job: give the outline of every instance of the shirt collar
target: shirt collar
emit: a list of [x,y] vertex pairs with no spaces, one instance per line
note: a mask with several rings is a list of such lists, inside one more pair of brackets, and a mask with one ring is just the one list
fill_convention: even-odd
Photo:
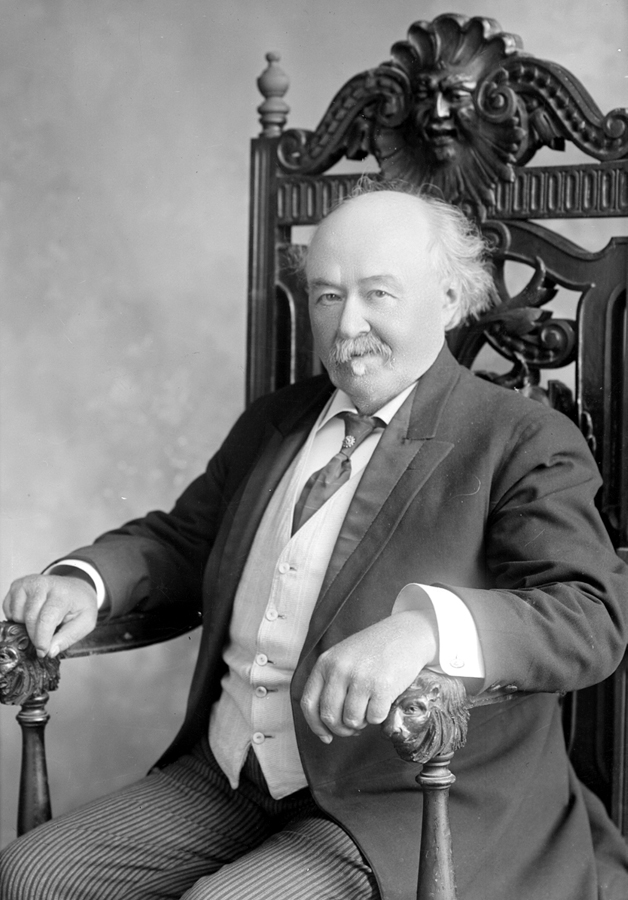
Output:
[[[329,421],[340,413],[346,411],[353,412],[357,412],[355,405],[348,395],[340,389],[336,389],[322,413],[317,425],[317,429],[321,428]],[[415,381],[373,414],[381,419],[388,424],[415,387],[417,382]]]

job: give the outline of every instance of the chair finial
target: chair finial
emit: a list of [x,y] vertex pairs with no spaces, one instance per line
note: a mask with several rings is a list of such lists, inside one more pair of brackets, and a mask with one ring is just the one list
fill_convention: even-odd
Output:
[[277,64],[280,59],[280,53],[270,51],[266,55],[267,67],[257,80],[257,85],[265,100],[258,108],[262,129],[261,136],[268,137],[279,137],[287,120],[290,108],[282,99],[289,87],[289,79],[281,67]]

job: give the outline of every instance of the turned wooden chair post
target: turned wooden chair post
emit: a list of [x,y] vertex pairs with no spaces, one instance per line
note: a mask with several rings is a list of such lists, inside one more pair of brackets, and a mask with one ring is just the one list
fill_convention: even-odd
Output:
[[46,710],[46,706],[49,696],[46,690],[39,691],[23,704],[16,718],[22,728],[22,756],[20,780],[17,831],[18,836],[47,821],[52,817],[45,749],[44,730],[50,717]]
[[456,780],[449,768],[453,752],[439,754],[425,764],[416,779],[423,792],[423,806],[420,851],[420,862],[417,895],[417,900],[457,900],[454,875],[453,856],[448,804],[450,787]]
[[419,856],[417,900],[457,900],[454,871],[452,841],[449,820],[449,790],[456,780],[449,767],[455,751],[464,745],[466,740],[470,709],[476,705],[509,699],[506,694],[477,698],[468,696],[462,680],[429,670],[423,670],[408,689],[396,699],[382,727],[383,732],[391,741],[399,757],[408,763],[422,763],[422,770],[416,777],[416,781],[423,794],[422,821]]
[[[46,725],[50,717],[46,709],[50,691],[56,690],[59,683],[60,659],[39,658],[23,624],[7,621],[0,623],[0,703],[22,707],[17,716],[22,732],[22,756],[17,824],[18,837],[52,818],[44,735]],[[199,613],[194,608],[157,614],[134,613],[112,621],[100,621],[92,633],[60,655],[64,658],[85,656],[147,646],[174,638],[190,631],[201,623]]]
[[46,709],[49,693],[59,686],[59,660],[38,657],[23,625],[15,622],[0,622],[0,703],[22,707],[17,716],[22,732],[22,758],[19,793],[17,832],[18,836],[51,819],[51,807],[45,751],[44,731],[50,717]]

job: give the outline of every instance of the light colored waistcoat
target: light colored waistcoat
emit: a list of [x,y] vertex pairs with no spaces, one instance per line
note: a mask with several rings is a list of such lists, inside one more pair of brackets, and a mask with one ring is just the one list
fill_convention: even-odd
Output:
[[303,468],[313,440],[311,436],[284,476],[270,501],[257,532],[236,594],[229,641],[223,655],[230,669],[222,681],[223,694],[212,710],[210,725],[210,746],[219,764],[234,788],[238,785],[240,771],[249,748],[253,746],[273,797],[279,799],[307,785],[296,745],[289,691],[290,683],[338,534],[362,472],[358,471],[291,537],[292,517],[299,487],[303,482]]

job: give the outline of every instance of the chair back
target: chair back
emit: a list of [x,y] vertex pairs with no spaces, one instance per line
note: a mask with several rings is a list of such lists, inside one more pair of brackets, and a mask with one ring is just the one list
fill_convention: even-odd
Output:
[[[267,54],[268,66],[257,83],[265,99],[259,108],[262,133],[252,141],[247,396],[249,400],[320,371],[310,336],[305,285],[295,263],[305,228],[313,226],[354,190],[365,170],[383,181],[404,181],[457,205],[480,226],[491,247],[499,304],[480,317],[448,333],[449,346],[459,361],[482,375],[558,408],[579,425],[604,477],[598,504],[618,553],[628,560],[628,394],[626,290],[628,275],[628,237],[614,237],[601,249],[590,251],[562,235],[570,220],[619,218],[628,215],[628,109],[602,112],[577,78],[560,65],[525,53],[520,37],[506,32],[493,19],[447,14],[411,24],[406,39],[394,43],[388,60],[349,79],[339,90],[314,130],[286,129],[288,80],[275,53]],[[569,699],[565,714],[567,738],[581,777],[603,798],[617,823],[627,832],[626,789],[626,678],[623,668],[609,681]],[[538,150],[562,151],[568,143],[583,153],[585,162],[530,166]],[[355,161],[356,172],[347,172],[348,161]]]

